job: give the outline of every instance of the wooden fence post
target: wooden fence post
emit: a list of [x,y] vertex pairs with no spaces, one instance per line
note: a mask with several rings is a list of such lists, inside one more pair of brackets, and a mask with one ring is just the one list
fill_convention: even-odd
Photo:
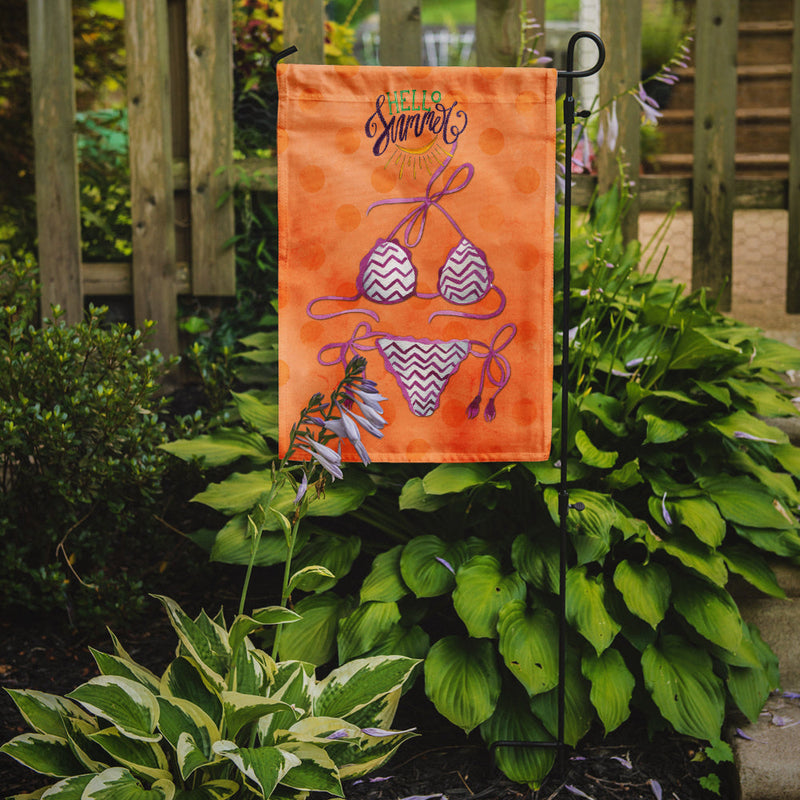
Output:
[[75,116],[73,33],[71,0],[29,0],[29,41],[32,88],[33,132],[35,144],[35,181],[42,316],[50,316],[50,306],[58,304],[64,309],[64,319],[69,324],[77,323],[83,318],[83,298],[81,276],[80,213],[76,139],[74,126]]
[[187,7],[187,49],[189,66],[190,176],[192,235],[191,262],[192,293],[196,295],[234,295],[236,290],[234,248],[226,244],[234,235],[233,177],[231,173],[233,158],[233,71],[232,48],[232,6],[230,0],[189,0]]
[[476,0],[476,54],[478,66],[489,67],[516,67],[520,55],[521,29],[521,15],[532,13],[534,5],[541,15],[539,21],[544,31],[544,4],[539,0]]
[[284,7],[284,41],[286,48],[293,44],[299,51],[287,60],[305,64],[324,64],[324,40],[325,36],[324,25],[325,17],[323,0],[285,0]]
[[788,195],[789,221],[787,278],[786,312],[791,314],[800,313],[800,3],[794,2],[794,25],[792,49],[793,55],[791,98],[790,170],[789,174]]
[[126,0],[125,19],[127,61],[131,186],[131,206],[133,229],[133,262],[132,271],[135,321],[138,325],[147,319],[158,321],[152,344],[166,354],[176,354],[178,349],[176,295],[175,214],[172,165],[172,128],[171,123],[167,9],[166,0]]
[[380,28],[380,43],[379,58],[382,66],[418,66],[421,62],[422,46],[420,4],[419,0],[380,0],[379,6]]
[[738,0],[697,0],[696,10],[694,140],[693,189],[693,245],[692,288],[709,287],[715,295],[719,293],[721,310],[730,310],[733,248],[733,212],[735,197],[735,154],[738,16]]
[[[619,176],[619,161],[623,163],[624,180],[632,184],[633,196],[627,213],[622,222],[623,238],[628,241],[638,238],[638,220],[640,208],[639,177],[641,153],[640,140],[641,108],[636,99],[626,92],[639,84],[641,77],[641,46],[642,4],[637,0],[606,0],[601,6],[601,31],[607,54],[605,65],[599,75],[600,95],[598,99],[602,108],[615,98],[619,130],[614,149],[609,148],[608,136],[598,155],[599,188],[601,192],[609,190]],[[607,132],[610,109],[604,109],[603,114]]]

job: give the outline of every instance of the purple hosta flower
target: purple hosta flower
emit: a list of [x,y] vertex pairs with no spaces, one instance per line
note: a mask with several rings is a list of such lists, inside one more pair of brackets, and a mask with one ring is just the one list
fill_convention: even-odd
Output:
[[659,782],[653,778],[648,781],[653,794],[657,800],[662,800],[663,795],[662,788]]
[[442,564],[442,565],[452,573],[455,574],[455,570],[449,562],[443,558],[435,555],[435,560]]
[[625,758],[618,756],[612,756],[611,759],[617,761],[627,769],[630,770],[632,769],[632,763],[629,758]]
[[662,115],[657,102],[651,97],[647,93],[642,83],[640,83],[638,90],[633,96],[642,109],[645,121],[654,125],[657,125],[659,119]]
[[616,100],[614,100],[610,107],[602,118],[598,130],[598,146],[602,148],[605,145],[610,152],[615,152],[619,133],[619,125],[617,113]]
[[662,516],[666,525],[671,526],[673,525],[673,521],[671,516],[666,507],[666,502],[667,492],[665,491],[662,497]]
[[587,794],[580,789],[572,785],[567,784],[563,787],[569,792],[574,795],[578,797],[585,798],[588,800],[596,800],[593,796]]
[[734,431],[734,437],[739,439],[743,439],[761,442],[774,444],[778,444],[777,440],[761,437],[742,431]]
[[582,125],[578,136],[578,140],[572,156],[572,161],[573,169],[582,172],[590,172],[591,169],[592,155],[591,143],[585,129]]
[[438,794],[406,796],[406,797],[399,799],[402,800],[447,800],[447,798],[444,794],[438,793]]
[[480,393],[471,401],[466,410],[466,414],[469,419],[474,419],[478,416],[480,408],[481,398],[482,400]]
[[349,733],[347,729],[340,729],[333,732],[324,738],[331,740],[337,740],[342,739],[349,738]]
[[382,417],[380,419],[380,425],[376,425],[364,416],[360,416],[351,410],[347,410],[340,405],[338,407],[343,417],[346,417],[356,422],[365,430],[377,438],[382,438],[381,428],[386,424]]
[[782,697],[789,699],[800,699],[800,693],[791,691],[786,691],[782,693]]
[[494,398],[490,398],[490,400],[488,401],[484,410],[484,417],[485,421],[490,422],[494,420],[496,416],[496,410],[495,405]]
[[377,783],[386,781],[390,780],[394,778],[394,776],[375,776],[370,778],[354,780],[352,783],[353,786],[365,783]]
[[341,440],[348,440],[354,447],[360,459],[364,465],[368,465],[370,461],[367,451],[361,440],[358,427],[352,419],[348,416],[347,412],[342,409],[340,418],[325,420],[325,428],[333,433]]
[[756,741],[750,736],[741,728],[736,728],[735,731],[736,735],[745,740],[750,741]]
[[294,499],[294,504],[297,505],[301,502],[306,493],[308,486],[308,480],[307,476],[305,472],[303,472],[302,478],[298,487],[297,493]]
[[374,737],[388,737],[400,734],[411,733],[416,731],[416,728],[413,728],[400,731],[394,730],[388,730],[372,727],[365,728],[361,728],[362,733]]
[[314,440],[307,436],[301,436],[296,439],[299,448],[310,455],[312,459],[330,474],[334,478],[343,478],[343,474],[341,468],[341,455],[336,451],[329,447]]

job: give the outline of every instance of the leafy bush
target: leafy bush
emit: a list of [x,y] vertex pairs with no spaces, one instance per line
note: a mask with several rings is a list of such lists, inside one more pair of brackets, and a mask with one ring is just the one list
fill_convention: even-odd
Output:
[[237,617],[228,629],[221,613],[212,619],[203,611],[194,621],[170,598],[160,597],[179,640],[178,654],[160,677],[134,661],[112,635],[115,655],[92,651],[101,673],[63,697],[30,690],[8,690],[32,731],[5,743],[0,750],[39,773],[58,779],[47,791],[47,797],[147,797],[180,800],[217,799],[246,796],[302,798],[315,790],[343,798],[341,779],[361,776],[381,766],[414,731],[389,731],[401,693],[418,662],[402,657],[357,660],[317,680],[311,664],[294,661],[277,662],[253,645],[248,636],[263,626],[293,623],[298,615],[282,607],[270,607]]
[[[0,259],[0,461],[0,493],[2,497],[0,554],[4,567],[0,581],[0,605],[47,610],[74,604],[77,613],[120,601],[126,575],[112,573],[111,554],[125,546],[123,538],[148,529],[147,523],[159,493],[166,460],[157,447],[165,438],[165,426],[157,414],[164,402],[155,399],[166,363],[161,355],[147,347],[149,325],[142,334],[123,325],[103,326],[104,309],[91,308],[84,322],[66,326],[58,309],[54,309],[54,319],[34,328],[38,305],[32,259]],[[72,593],[77,576],[98,591]]]

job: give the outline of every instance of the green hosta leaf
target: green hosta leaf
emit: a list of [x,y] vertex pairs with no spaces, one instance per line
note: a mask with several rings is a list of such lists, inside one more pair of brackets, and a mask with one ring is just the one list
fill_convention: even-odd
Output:
[[75,689],[67,696],[77,701],[90,713],[108,720],[124,735],[137,740],[155,742],[161,737],[156,730],[159,712],[158,704],[154,695],[140,684],[129,679],[117,676],[98,676]]
[[[230,665],[231,653],[227,631],[223,628],[205,617],[207,624],[191,620],[175,602],[169,598],[156,595],[166,609],[173,627],[182,645],[210,682],[218,689],[222,689],[225,684],[222,676],[226,674]],[[198,620],[204,618],[202,614]]]
[[739,449],[730,455],[728,462],[732,471],[745,473],[751,476],[772,494],[781,500],[790,508],[797,508],[800,504],[800,492],[793,476],[784,472],[779,472],[758,462],[743,450]]
[[724,717],[724,694],[721,680],[714,674],[710,656],[704,651],[692,646],[683,638],[675,635],[667,634],[658,642],[648,647],[641,658],[645,685],[663,715],[679,733],[697,738],[713,741],[720,738],[720,731]]
[[261,434],[277,441],[278,435],[278,404],[265,404],[252,392],[239,393],[231,392],[232,396],[237,409],[243,420]]
[[478,463],[449,463],[437,466],[422,479],[424,491],[430,495],[439,495],[464,491],[484,483],[491,477],[492,471],[489,465]]
[[620,454],[616,451],[601,451],[592,443],[588,435],[582,430],[578,430],[575,436],[575,443],[581,454],[581,460],[589,466],[601,469],[611,469],[615,464]]
[[674,521],[688,527],[700,541],[712,548],[718,547],[723,541],[726,531],[726,524],[715,504],[704,498],[697,497],[666,501],[666,506]]
[[[570,534],[581,534],[606,539],[617,518],[617,512],[615,503],[608,495],[587,490],[573,489],[569,491],[569,499],[571,506],[581,502],[584,506],[584,510],[570,509],[567,518],[567,529]],[[558,525],[560,521],[558,507],[558,492],[553,489],[545,489],[544,496],[554,524]]]
[[[526,462],[522,464],[528,471],[534,475],[538,483],[545,485],[552,485],[560,483],[561,477],[561,471],[560,466],[556,466],[552,463],[548,462]],[[584,477],[591,472],[590,468],[576,459],[567,459],[567,481],[577,481]]]
[[647,429],[645,443],[660,444],[666,444],[676,441],[681,438],[687,433],[688,429],[684,424],[676,420],[669,420],[650,414],[644,414],[642,418],[646,421]]
[[281,779],[281,783],[294,789],[306,791],[322,791],[337,797],[344,797],[337,766],[324,749],[311,743],[286,741],[280,745],[280,749],[293,755],[300,759],[300,764],[290,769]]
[[154,693],[158,691],[159,679],[155,674],[128,658],[108,654],[89,648],[101,673],[105,675],[115,675],[136,681]]
[[304,591],[322,592],[331,588],[342,578],[349,573],[353,563],[361,548],[361,538],[357,536],[340,536],[330,534],[314,537],[297,555],[293,562],[293,568],[299,570],[313,566],[320,566],[330,571],[331,577],[308,573],[296,585]]
[[291,706],[279,700],[269,697],[265,697],[258,695],[250,695],[237,692],[224,691],[222,694],[225,725],[225,730],[228,735],[235,737],[243,727],[265,716],[282,711],[292,711]]
[[398,545],[376,556],[373,562],[371,571],[364,580],[361,588],[360,599],[362,603],[371,601],[394,602],[408,594],[409,590],[402,579],[400,561],[403,545]]
[[497,668],[494,646],[490,641],[448,636],[439,640],[432,646],[424,665],[426,693],[441,714],[468,733],[492,715],[499,699],[501,687],[501,678]]
[[[564,742],[574,747],[588,731],[595,716],[589,697],[590,685],[583,677],[580,670],[580,661],[577,651],[569,650],[567,656],[565,675],[565,709]],[[530,707],[533,712],[543,723],[550,734],[555,737],[558,732],[558,688],[529,698]]]
[[31,794],[17,795],[10,796],[7,800],[37,800],[41,797],[45,800],[49,798],[56,798],[56,800],[81,800],[85,788],[95,776],[93,773],[75,776],[72,776],[59,781],[48,788]]
[[228,636],[231,650],[236,651],[247,636],[266,625],[288,624],[300,621],[301,617],[298,613],[282,606],[270,606],[254,610],[252,616],[238,615],[231,626]]
[[468,557],[466,545],[461,541],[450,544],[431,534],[413,538],[404,548],[400,560],[401,575],[407,586],[419,597],[434,597],[450,591],[455,583],[455,572]]
[[592,392],[581,399],[580,404],[581,411],[588,412],[597,418],[609,432],[618,437],[624,437],[628,431],[624,419],[624,407],[616,398],[596,392]]
[[[524,692],[510,683],[504,687],[494,713],[480,727],[481,736],[488,746],[500,741],[523,741],[546,742],[552,741],[552,737],[530,710]],[[538,747],[517,747],[501,746],[495,750],[496,764],[510,780],[520,783],[524,783],[536,791],[552,768],[555,760],[555,749]]]
[[741,476],[720,475],[701,478],[699,482],[719,508],[722,514],[726,519],[735,523],[753,528],[765,528],[788,529],[797,527],[797,521],[776,499],[759,484],[749,478]]
[[621,627],[608,612],[605,602],[606,587],[603,575],[589,576],[585,566],[571,567],[567,572],[566,587],[566,614],[568,622],[591,643],[598,654],[602,653],[611,643]]
[[590,700],[604,726],[606,735],[621,725],[630,716],[630,703],[635,683],[635,678],[628,669],[621,654],[616,649],[608,648],[600,656],[590,653],[584,656],[581,666],[583,675],[591,682]]
[[790,369],[800,369],[800,358],[798,349],[786,343],[764,337],[759,337],[758,346],[754,350],[750,364],[750,369],[774,370],[778,372],[783,372]]
[[558,684],[558,626],[554,615],[547,608],[528,609],[523,600],[515,600],[508,603],[500,610],[497,627],[499,638],[498,648],[508,669],[525,688],[530,695],[548,691]]
[[780,530],[772,528],[765,529],[753,528],[742,525],[733,525],[734,529],[738,535],[758,548],[775,554],[779,556],[792,557],[800,556],[800,535],[792,530]]
[[121,734],[117,729],[112,727],[92,734],[88,737],[110,755],[113,759],[129,769],[134,774],[145,778],[150,781],[159,780],[171,780],[171,775],[167,759],[161,747],[153,742],[139,741]]
[[726,407],[730,407],[732,400],[729,390],[718,384],[697,380],[691,381],[701,390],[718,402]]
[[640,472],[639,458],[636,458],[626,463],[621,467],[608,474],[605,479],[609,489],[621,491],[645,482]]
[[797,411],[789,398],[761,380],[751,381],[745,381],[732,378],[728,378],[725,382],[737,395],[752,403],[754,412],[760,416],[765,417],[795,416]]
[[[253,539],[248,532],[248,516],[243,513],[232,517],[216,535],[210,550],[210,560],[224,563],[248,565],[252,557]],[[271,533],[264,531],[259,541],[254,560],[254,566],[270,566],[285,561],[288,553],[285,538],[282,533]],[[308,539],[308,525],[301,526],[296,547],[302,547]]]
[[764,669],[760,667],[742,667],[730,666],[727,678],[727,687],[737,706],[748,718],[752,722],[756,722],[773,687],[770,682]]
[[23,690],[8,688],[6,690],[22,715],[28,725],[38,733],[49,734],[62,738],[65,734],[63,718],[69,716],[90,722],[92,718],[84,712],[82,708],[72,701],[59,696],[34,690]]
[[300,765],[300,759],[295,755],[271,746],[252,748],[239,748],[233,741],[221,740],[214,744],[213,749],[216,754],[228,759],[236,766],[238,770],[260,789],[264,797],[271,797],[273,791],[281,780],[292,768]]
[[451,498],[445,496],[426,493],[422,478],[415,477],[408,480],[402,488],[399,500],[399,510],[416,510],[424,512],[431,512],[439,509],[451,502]]
[[160,780],[154,783],[149,790],[144,788],[140,782],[126,769],[116,767],[105,770],[92,778],[84,790],[81,800],[173,800],[176,790],[172,781]]
[[86,768],[75,758],[67,739],[49,734],[31,733],[25,733],[12,739],[1,746],[0,751],[20,762],[33,771],[49,776],[62,777],[77,775],[84,773]]
[[614,573],[613,582],[624,598],[627,608],[638,617],[645,620],[654,630],[663,619],[669,606],[671,587],[669,574],[665,567],[652,561],[645,564],[624,560],[619,562]]
[[303,661],[318,665],[324,664],[332,658],[336,651],[336,637],[340,618],[349,612],[349,605],[347,600],[338,597],[331,592],[317,595],[312,595],[304,598],[295,605],[295,609],[301,617],[300,621],[289,626],[282,631],[279,650],[281,659]]
[[382,697],[399,692],[415,670],[419,661],[401,656],[381,656],[353,660],[331,671],[317,686],[313,706],[315,715],[338,717],[349,720],[354,714]]
[[673,583],[672,602],[677,611],[705,638],[726,650],[735,651],[742,640],[742,620],[736,605],[726,590],[705,581],[685,574]]
[[678,343],[673,352],[669,365],[669,370],[688,369],[695,369],[709,366],[708,362],[736,363],[742,359],[741,349],[712,338],[696,328],[687,328],[680,336]]
[[744,411],[740,410],[725,417],[709,421],[710,425],[719,431],[725,436],[732,439],[742,438],[741,434],[758,439],[779,444],[784,444],[788,442],[788,434],[773,426]]
[[387,655],[400,655],[415,659],[424,659],[430,647],[430,636],[419,626],[406,627],[401,624],[393,625],[378,642],[366,655],[370,656]]
[[515,539],[512,545],[511,559],[514,567],[520,574],[524,580],[536,588],[546,592],[557,593],[559,584],[559,546],[556,538],[540,539],[535,540],[524,534],[520,534]]
[[238,783],[229,780],[221,779],[207,782],[196,788],[188,790],[178,790],[175,796],[174,800],[227,800],[233,797],[240,787]]
[[800,447],[790,444],[775,446],[771,447],[772,455],[776,458],[783,468],[787,470],[792,475],[796,477],[800,477]]
[[211,468],[232,463],[240,458],[247,458],[256,464],[266,463],[275,457],[262,436],[256,433],[250,433],[238,428],[219,427],[210,434],[203,434],[187,440],[179,440],[162,444],[158,447],[186,461],[198,460],[205,467]]
[[779,584],[774,572],[758,550],[744,543],[724,545],[720,551],[729,570],[741,576],[752,585],[769,596],[780,598],[786,598],[785,592]]
[[660,550],[677,559],[686,566],[693,569],[719,586],[724,586],[727,581],[727,570],[721,555],[699,541],[693,536],[674,532],[661,541],[651,534],[645,539],[647,546],[652,551]]
[[222,716],[222,707],[221,698],[210,682],[201,672],[195,663],[184,657],[178,657],[168,666],[161,679],[160,694],[167,698],[176,698],[188,701],[202,710],[217,725],[221,724]]
[[496,628],[499,610],[511,600],[522,600],[526,593],[526,584],[517,572],[504,576],[498,560],[491,556],[475,556],[459,568],[456,577],[457,587],[453,593],[453,605],[456,612],[465,624],[470,635],[477,638],[495,638],[497,634]]
[[341,620],[339,626],[339,633],[337,638],[340,664],[357,656],[363,655],[381,641],[395,624],[399,622],[401,615],[395,602],[370,602],[361,605],[348,616]]

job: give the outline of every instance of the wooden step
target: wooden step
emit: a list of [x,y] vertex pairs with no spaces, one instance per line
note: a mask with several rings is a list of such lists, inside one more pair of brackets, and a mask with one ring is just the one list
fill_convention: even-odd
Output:
[[740,22],[744,22],[764,20],[793,20],[793,0],[739,0],[739,18]]
[[[740,153],[735,155],[735,167],[737,177],[753,176],[777,178],[787,178],[789,165],[789,155],[781,153],[756,154]],[[651,160],[659,173],[686,177],[691,177],[693,170],[693,156],[687,153],[657,155]]]
[[791,63],[792,59],[792,48],[793,22],[789,20],[763,21],[743,21],[739,26],[739,36],[737,52],[737,63],[741,66],[748,66],[762,64]]

